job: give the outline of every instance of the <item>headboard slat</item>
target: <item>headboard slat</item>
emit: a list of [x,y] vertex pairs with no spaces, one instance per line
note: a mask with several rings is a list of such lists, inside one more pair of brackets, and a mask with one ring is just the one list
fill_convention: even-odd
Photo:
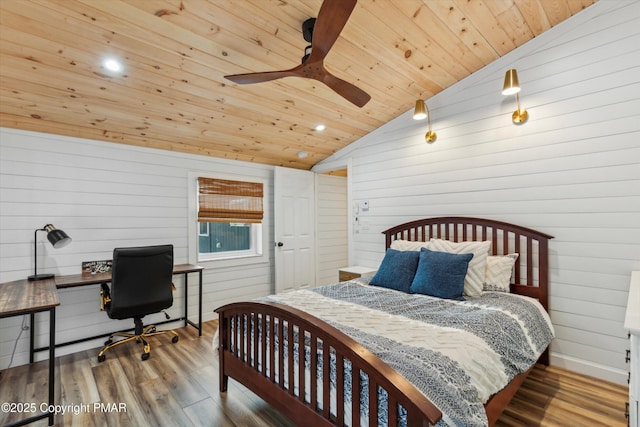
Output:
[[[534,263],[533,260],[533,247],[531,239],[527,239],[526,244],[526,257],[527,261],[526,265],[527,269],[527,282],[530,283],[534,281],[533,274]],[[536,263],[537,266],[540,263]]]

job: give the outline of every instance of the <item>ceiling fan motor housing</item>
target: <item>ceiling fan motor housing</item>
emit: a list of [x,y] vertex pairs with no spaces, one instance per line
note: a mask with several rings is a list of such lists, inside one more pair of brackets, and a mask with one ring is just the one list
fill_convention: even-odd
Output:
[[311,43],[313,35],[313,31],[316,19],[317,18],[310,18],[306,20],[305,20],[302,25],[302,31],[304,40],[308,42],[309,43]]
[[[303,22],[302,27],[302,31],[305,41],[311,43],[313,36],[313,31],[316,19],[317,18],[309,18]],[[308,45],[305,49],[304,55],[300,61],[304,64],[311,54],[312,46]]]

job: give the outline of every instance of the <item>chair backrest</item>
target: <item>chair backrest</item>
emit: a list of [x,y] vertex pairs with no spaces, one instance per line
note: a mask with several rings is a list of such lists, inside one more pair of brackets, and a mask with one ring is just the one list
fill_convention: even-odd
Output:
[[117,319],[140,317],[149,314],[158,312],[171,306],[173,302],[172,285],[173,259],[173,245],[161,245],[157,246],[117,248],[113,251],[111,295],[111,303],[107,310],[108,316]]

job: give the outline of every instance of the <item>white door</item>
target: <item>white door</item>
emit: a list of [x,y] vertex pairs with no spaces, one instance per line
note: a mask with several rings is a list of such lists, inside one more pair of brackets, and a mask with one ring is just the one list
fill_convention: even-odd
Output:
[[274,178],[274,202],[275,270],[275,293],[293,289],[315,287],[315,174],[312,172],[288,168],[276,167]]

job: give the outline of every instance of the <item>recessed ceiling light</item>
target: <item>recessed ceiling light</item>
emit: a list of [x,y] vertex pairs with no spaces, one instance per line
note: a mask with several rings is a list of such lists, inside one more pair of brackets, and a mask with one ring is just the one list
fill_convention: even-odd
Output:
[[298,158],[302,159],[307,157],[308,156],[308,152],[306,151],[299,151],[297,154]]
[[118,72],[122,71],[123,67],[122,63],[117,60],[117,59],[112,58],[108,58],[103,61],[103,66],[108,70],[112,72]]
[[315,130],[318,131],[322,131],[326,129],[326,126],[323,124],[318,124],[317,126],[316,124]]

